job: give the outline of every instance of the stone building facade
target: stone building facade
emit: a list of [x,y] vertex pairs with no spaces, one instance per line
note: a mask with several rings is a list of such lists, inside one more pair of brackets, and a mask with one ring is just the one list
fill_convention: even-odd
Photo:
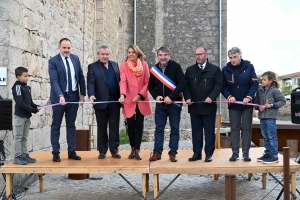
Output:
[[[78,55],[81,61],[85,76],[88,64],[97,60],[97,45],[106,44],[111,47],[111,59],[116,61],[120,64],[125,59],[127,47],[134,42],[134,0],[59,0],[55,1],[39,0],[0,0],[0,67],[7,67],[7,85],[0,87],[0,94],[5,98],[12,99],[11,89],[15,81],[14,69],[20,65],[28,68],[30,77],[28,83],[32,88],[32,96],[35,103],[41,105],[49,103],[50,87],[48,71],[48,60],[59,52],[57,48],[59,39],[67,36],[72,42],[72,52]],[[219,38],[220,31],[219,20],[219,0],[137,0],[136,8],[136,37],[137,45],[146,53],[148,65],[152,66],[157,62],[155,53],[156,49],[163,45],[169,47],[171,51],[171,58],[181,64],[184,70],[195,62],[193,54],[197,45],[204,44],[209,50],[209,61],[219,66]],[[30,133],[28,139],[28,148],[30,152],[42,150],[51,150],[50,139],[50,130],[52,114],[51,107],[42,110],[31,118]],[[76,123],[77,127],[86,129],[96,121],[91,105],[80,106]],[[222,0],[222,67],[226,62],[226,33],[226,14],[226,0]],[[12,144],[13,140],[13,131],[0,131],[0,139],[5,138],[4,145],[11,153],[8,157],[13,158]],[[181,129],[190,129],[189,115],[185,106],[182,112]],[[146,118],[145,126],[150,134],[154,126],[154,115]],[[66,148],[65,125],[63,121],[61,132],[61,140],[62,148]]]

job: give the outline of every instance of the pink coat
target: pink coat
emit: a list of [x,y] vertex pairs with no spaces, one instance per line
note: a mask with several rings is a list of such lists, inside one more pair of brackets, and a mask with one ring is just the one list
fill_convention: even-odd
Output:
[[133,102],[128,102],[133,100],[136,95],[140,94],[145,98],[144,101],[148,101],[150,100],[150,96],[148,90],[149,76],[150,76],[149,72],[148,65],[145,61],[142,61],[143,68],[143,72],[141,76],[137,77],[136,76],[129,68],[127,63],[126,61],[121,64],[120,69],[120,74],[121,78],[120,85],[120,93],[126,95],[125,102],[123,108],[123,113],[127,119],[133,116],[135,112],[136,107],[136,103],[137,104],[140,111],[144,116],[152,114],[152,110],[151,107],[150,102],[141,102],[144,100],[138,100],[141,101],[137,103]]

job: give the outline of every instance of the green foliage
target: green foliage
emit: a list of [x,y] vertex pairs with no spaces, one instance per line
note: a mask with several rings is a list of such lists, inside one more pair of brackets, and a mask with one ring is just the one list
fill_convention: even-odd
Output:
[[290,95],[292,92],[292,86],[286,86],[288,87],[284,87],[282,90],[282,93],[285,95]]
[[126,129],[122,129],[119,135],[120,143],[121,144],[129,144],[129,138],[125,130]]
[[297,78],[298,87],[300,87],[300,78]]

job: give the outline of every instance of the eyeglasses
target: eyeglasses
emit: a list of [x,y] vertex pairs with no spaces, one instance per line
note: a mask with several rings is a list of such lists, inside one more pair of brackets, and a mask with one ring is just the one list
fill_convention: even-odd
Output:
[[196,56],[201,56],[205,54],[208,54],[206,53],[200,53],[198,54],[193,54]]

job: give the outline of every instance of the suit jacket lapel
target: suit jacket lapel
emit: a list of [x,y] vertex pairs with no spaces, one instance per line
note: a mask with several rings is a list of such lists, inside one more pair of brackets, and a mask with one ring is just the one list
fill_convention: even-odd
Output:
[[112,63],[113,68],[115,73],[115,75],[117,82],[121,81],[119,79],[121,78],[119,77],[117,71],[118,73],[118,67],[119,66],[115,65],[115,63]]
[[67,73],[66,70],[65,66],[60,54],[56,55],[58,56],[58,60],[62,68],[65,75],[65,77]]
[[105,83],[107,86],[107,82],[105,74],[103,67],[106,67],[104,66],[103,65],[98,59],[98,67],[102,76]]

